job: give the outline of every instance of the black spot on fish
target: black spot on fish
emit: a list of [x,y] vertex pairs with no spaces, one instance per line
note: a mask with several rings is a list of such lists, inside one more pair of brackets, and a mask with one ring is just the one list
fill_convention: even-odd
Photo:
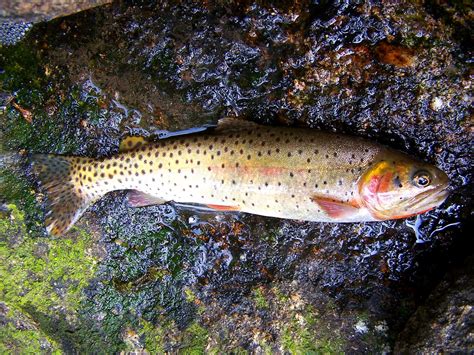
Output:
[[394,180],[394,184],[396,185],[400,188],[404,187],[403,186],[403,185],[400,180],[399,176],[396,176]]

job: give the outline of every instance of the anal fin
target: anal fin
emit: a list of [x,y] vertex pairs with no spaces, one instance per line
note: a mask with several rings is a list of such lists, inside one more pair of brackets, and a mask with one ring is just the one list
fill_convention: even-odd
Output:
[[207,204],[208,207],[215,210],[224,211],[238,211],[241,209],[237,206],[229,206],[223,205]]
[[142,207],[146,206],[164,204],[162,203],[168,202],[167,201],[155,196],[136,190],[130,190],[127,195],[127,199],[128,203],[131,207]]

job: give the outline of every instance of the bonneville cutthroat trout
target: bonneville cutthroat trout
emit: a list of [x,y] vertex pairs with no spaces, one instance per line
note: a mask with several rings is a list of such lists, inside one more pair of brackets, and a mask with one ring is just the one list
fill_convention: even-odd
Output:
[[225,119],[215,130],[184,136],[173,137],[131,148],[112,157],[99,159],[45,155],[33,155],[33,165],[46,195],[46,225],[49,233],[60,234],[68,230],[89,205],[111,191],[129,189],[129,203],[133,206],[143,206],[171,201],[206,205],[217,210],[241,211],[260,215],[299,220],[327,222],[347,222],[376,221],[403,218],[426,212],[441,204],[447,196],[448,176],[434,166],[416,160],[405,154],[366,140],[308,129],[268,127],[234,119]]

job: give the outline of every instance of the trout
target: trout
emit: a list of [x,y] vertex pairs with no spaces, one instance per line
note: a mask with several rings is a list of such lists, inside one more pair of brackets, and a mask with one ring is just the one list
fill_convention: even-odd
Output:
[[350,222],[377,221],[404,218],[423,213],[440,205],[447,196],[448,177],[444,172],[429,164],[417,160],[403,153],[364,139],[300,128],[269,127],[235,119],[223,119],[216,129],[186,136],[177,136],[150,143],[134,145],[131,139],[116,156],[98,159],[50,155],[33,155],[33,166],[45,194],[45,222],[48,233],[57,235],[66,232],[90,205],[110,191],[129,190],[128,201],[130,205],[137,207],[170,202],[201,204],[220,211],[237,211],[280,218],[322,222]]

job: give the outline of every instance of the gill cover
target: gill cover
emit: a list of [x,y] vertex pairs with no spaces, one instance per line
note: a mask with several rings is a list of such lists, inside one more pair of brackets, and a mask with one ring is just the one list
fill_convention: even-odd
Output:
[[[394,216],[389,212],[395,207],[394,204],[404,195],[400,179],[400,175],[406,175],[408,169],[402,164],[398,166],[392,162],[382,160],[365,173],[361,178],[359,182],[359,192],[363,205],[370,211],[374,218],[381,220],[396,218],[401,218],[404,216]],[[400,186],[395,186],[396,182]]]

